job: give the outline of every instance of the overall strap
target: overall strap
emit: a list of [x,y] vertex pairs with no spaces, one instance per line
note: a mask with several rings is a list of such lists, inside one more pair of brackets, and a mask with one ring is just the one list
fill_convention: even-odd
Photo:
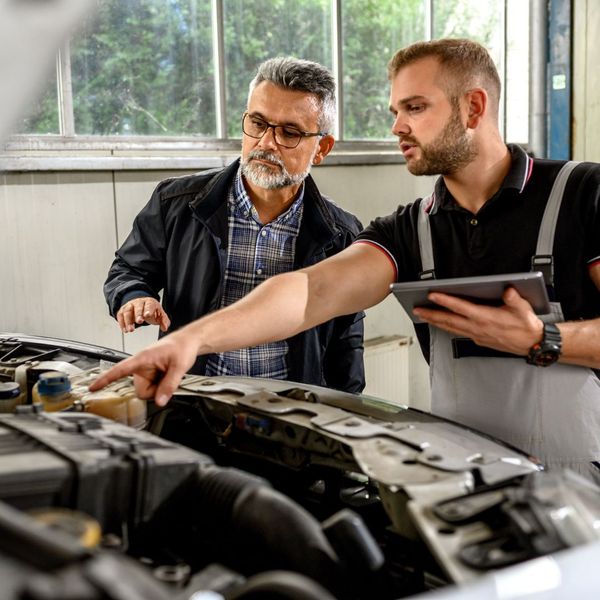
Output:
[[435,279],[434,261],[433,254],[432,237],[428,214],[427,210],[431,205],[434,197],[433,193],[422,199],[419,207],[417,228],[422,270],[419,274],[419,280]]
[[[556,178],[552,187],[540,226],[535,255],[531,259],[532,270],[538,270],[542,272],[547,285],[552,287],[554,282],[553,259],[552,255],[555,231],[565,187],[569,177],[574,168],[580,163],[576,161],[568,161],[563,165]],[[427,211],[433,199],[433,193],[421,200],[418,216],[418,237],[422,268],[419,278],[423,280],[435,278],[435,274],[431,230]]]
[[550,193],[540,226],[535,254],[531,260],[531,266],[533,271],[542,271],[547,286],[553,291],[554,278],[553,259],[553,250],[555,231],[557,222],[566,184],[571,173],[576,166],[581,163],[574,161],[568,161],[563,165],[556,178]]

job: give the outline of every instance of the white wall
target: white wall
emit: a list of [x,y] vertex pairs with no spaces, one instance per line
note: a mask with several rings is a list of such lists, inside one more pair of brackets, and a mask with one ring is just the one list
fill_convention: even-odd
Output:
[[[129,232],[133,218],[148,199],[157,182],[166,177],[184,174],[162,171],[102,171],[96,172],[16,173],[0,175],[0,221],[2,225],[0,272],[0,331],[65,338],[123,350],[132,353],[156,340],[157,330],[153,327],[145,327],[125,336],[121,334],[116,324],[108,315],[102,292],[102,286],[115,251]],[[426,178],[416,178],[407,173],[403,165],[321,166],[313,171],[321,189],[349,211],[354,212],[365,225],[374,217],[392,212],[399,203],[406,203],[429,191],[431,184]],[[413,335],[412,325],[394,299],[389,297],[381,305],[369,310],[366,322],[366,339],[386,335]],[[422,408],[429,407],[429,389],[426,368],[417,345],[413,344],[410,351],[411,402]]]
[[575,0],[573,6],[573,68],[572,72],[573,92],[573,120],[572,124],[573,144],[573,160],[600,162],[600,139],[598,132],[600,125],[600,65],[598,58],[600,51],[600,38],[598,34],[600,27],[600,2],[596,0]]
[[115,348],[121,348],[121,336],[107,316],[102,295],[102,277],[114,254],[115,240],[113,184],[111,173],[45,173],[0,175],[0,221],[2,225],[0,271],[0,330],[61,337],[95,343]]

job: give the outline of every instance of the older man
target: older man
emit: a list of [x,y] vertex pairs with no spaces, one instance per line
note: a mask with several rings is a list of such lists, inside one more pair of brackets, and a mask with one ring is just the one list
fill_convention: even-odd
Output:
[[[322,195],[309,174],[312,165],[320,164],[335,144],[330,132],[335,118],[335,85],[331,72],[317,63],[291,58],[275,58],[262,63],[250,86],[247,109],[241,120],[243,134],[241,159],[227,168],[161,181],[146,206],[135,219],[132,232],[117,253],[103,290],[112,313],[125,333],[144,323],[159,325],[162,333],[171,332],[201,316],[234,303],[271,276],[317,263],[347,247],[361,229],[361,222]],[[353,312],[281,341],[272,341],[253,347],[202,356],[191,370],[199,374],[269,377],[323,385],[350,392],[360,392],[364,386],[362,313]],[[158,300],[160,289],[163,293],[162,306]]]

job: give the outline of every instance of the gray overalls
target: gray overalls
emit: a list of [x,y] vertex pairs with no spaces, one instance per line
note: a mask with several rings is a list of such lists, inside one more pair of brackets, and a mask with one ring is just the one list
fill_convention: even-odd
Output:
[[[480,430],[505,441],[541,459],[548,468],[568,467],[600,482],[600,471],[591,463],[600,460],[600,381],[592,370],[584,367],[556,363],[546,369],[527,364],[523,357],[502,357],[476,356],[477,352],[456,357],[457,340],[441,329],[430,326],[430,371],[432,395],[432,412]],[[552,255],[555,228],[565,186],[570,173],[577,163],[567,162],[559,173],[550,194],[540,228],[535,255],[532,259],[532,270],[543,270],[547,284],[553,286]],[[421,201],[418,230],[422,267],[421,279],[434,276],[434,261],[427,198]],[[564,321],[560,302],[553,302],[551,313],[540,318],[549,322]]]

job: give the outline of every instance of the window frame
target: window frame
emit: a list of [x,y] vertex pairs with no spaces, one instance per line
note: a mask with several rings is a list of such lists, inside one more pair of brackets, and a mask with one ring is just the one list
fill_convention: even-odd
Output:
[[[223,0],[211,0],[212,39],[215,93],[216,138],[201,138],[190,136],[76,136],[75,130],[70,62],[70,44],[67,40],[58,52],[56,62],[56,75],[58,94],[59,133],[45,135],[15,134],[4,144],[4,152],[0,154],[0,170],[11,171],[68,170],[149,170],[206,168],[227,165],[238,157],[241,147],[241,138],[227,138],[227,114],[225,69]],[[404,159],[393,140],[343,140],[344,97],[342,17],[342,0],[330,0],[332,25],[332,70],[337,86],[337,115],[334,133],[336,144],[327,161],[327,165],[404,163]],[[424,0],[425,38],[431,40],[435,0]],[[506,103],[503,86],[500,111],[502,135],[506,135]],[[502,21],[503,33],[503,64],[506,65],[507,47],[506,42],[507,20]],[[504,16],[509,0],[504,0]],[[501,74],[506,82],[506,67]]]

